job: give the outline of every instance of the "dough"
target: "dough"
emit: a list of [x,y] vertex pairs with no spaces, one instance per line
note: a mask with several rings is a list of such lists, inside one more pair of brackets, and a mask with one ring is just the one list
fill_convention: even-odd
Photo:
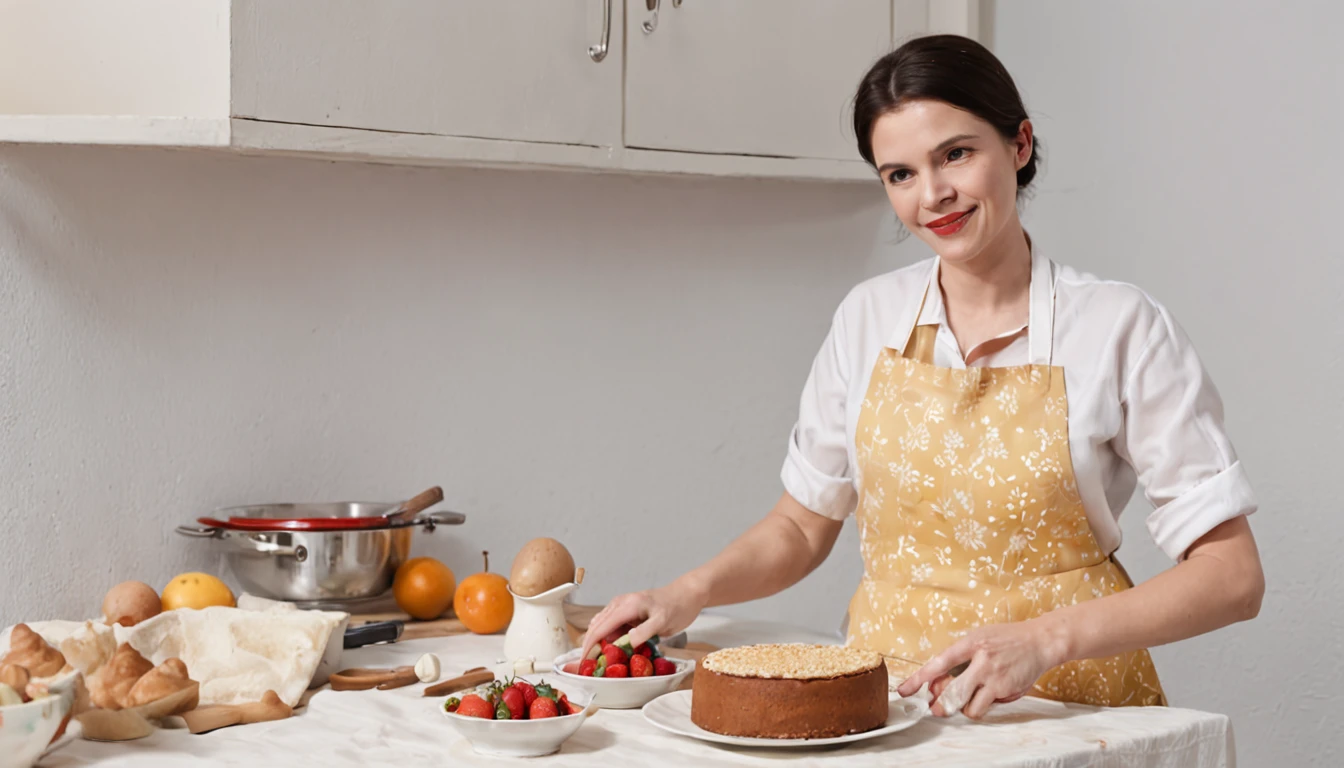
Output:
[[288,706],[296,706],[310,683],[335,628],[348,614],[336,612],[272,609],[257,611],[226,607],[211,607],[199,610],[183,609],[166,612],[129,628],[118,626],[113,628],[119,641],[128,643],[157,664],[174,657],[181,660],[200,683],[200,705],[239,704],[259,701],[267,690],[274,690]]

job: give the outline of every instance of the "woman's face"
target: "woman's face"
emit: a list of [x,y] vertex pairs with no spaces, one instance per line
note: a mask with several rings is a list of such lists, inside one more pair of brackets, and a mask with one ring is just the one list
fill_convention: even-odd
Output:
[[965,263],[1008,242],[1007,238],[1021,237],[1016,205],[1016,171],[1025,165],[1031,154],[1032,126],[1024,120],[1015,139],[1005,140],[990,124],[971,113],[937,100],[914,100],[877,119],[872,136],[873,157],[892,206],[902,223],[945,261]]

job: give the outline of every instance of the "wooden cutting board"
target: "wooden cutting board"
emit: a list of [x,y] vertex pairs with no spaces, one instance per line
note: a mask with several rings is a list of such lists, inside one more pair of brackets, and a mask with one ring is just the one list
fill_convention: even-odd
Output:
[[[446,637],[470,633],[468,629],[450,612],[442,617],[427,621],[415,620],[402,611],[389,611],[351,614],[350,627],[373,622],[399,620],[405,624],[401,639],[406,640]],[[564,604],[571,642],[579,644],[591,619],[603,606]],[[669,657],[681,659],[698,659],[719,648],[706,643],[687,642],[686,647],[663,649]]]
[[[406,613],[396,610],[351,614],[350,626],[357,626],[368,623],[397,620],[404,622],[404,629],[400,639],[407,640],[454,636],[470,632],[450,610],[445,615],[436,619],[424,621],[413,619]],[[600,610],[602,606],[585,606],[566,604],[565,610],[571,638],[575,642],[582,637],[592,617]]]

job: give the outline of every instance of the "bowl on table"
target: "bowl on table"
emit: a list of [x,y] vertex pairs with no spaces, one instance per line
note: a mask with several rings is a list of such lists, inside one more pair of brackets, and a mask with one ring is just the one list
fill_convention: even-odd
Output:
[[[558,683],[552,675],[550,683],[566,694],[569,701],[584,709],[579,713],[534,720],[494,720],[460,715],[444,710],[447,699],[439,701],[439,710],[450,726],[470,743],[474,751],[484,755],[507,757],[536,757],[555,753],[597,709],[591,693],[583,687]],[[535,686],[547,681],[535,676],[525,676],[518,678]],[[453,698],[461,699],[472,691],[453,694]]]
[[36,681],[33,687],[44,686],[49,694],[26,703],[0,707],[0,766],[22,768],[32,766],[63,731],[68,722],[82,678],[78,671],[72,670],[44,681]]
[[637,709],[664,694],[677,690],[688,676],[695,671],[695,661],[668,658],[676,667],[674,674],[659,676],[612,678],[600,678],[583,676],[564,671],[565,665],[580,661],[582,649],[575,649],[556,658],[553,663],[553,675],[564,683],[583,687],[592,692],[597,707],[605,709]]

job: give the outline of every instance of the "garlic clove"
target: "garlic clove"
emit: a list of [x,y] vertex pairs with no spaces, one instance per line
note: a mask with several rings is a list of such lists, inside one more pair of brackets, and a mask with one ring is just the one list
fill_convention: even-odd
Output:
[[415,673],[420,682],[425,683],[431,683],[435,682],[440,678],[441,670],[441,663],[439,658],[433,653],[426,653],[419,658],[414,667]]

